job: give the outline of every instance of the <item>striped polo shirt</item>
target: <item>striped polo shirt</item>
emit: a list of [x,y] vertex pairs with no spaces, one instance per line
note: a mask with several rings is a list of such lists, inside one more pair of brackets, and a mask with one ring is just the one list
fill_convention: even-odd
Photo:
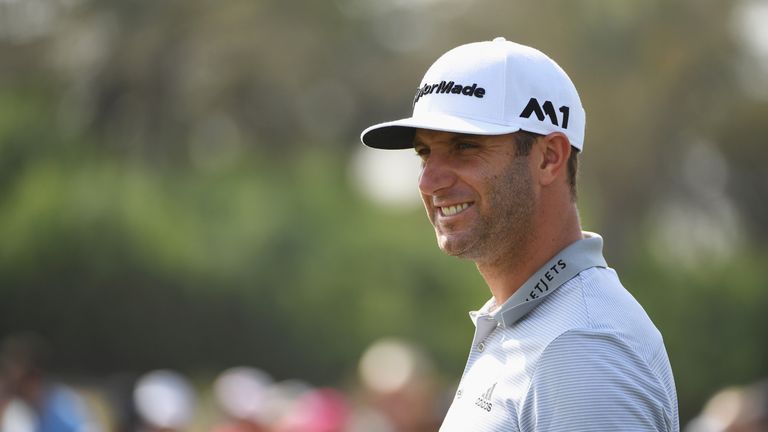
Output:
[[441,432],[561,431],[679,431],[676,390],[670,365],[661,335],[643,309],[620,282],[615,271],[607,266],[602,255],[602,238],[597,234],[584,232],[584,238],[565,248],[540,269],[497,310],[493,298],[478,311],[469,313],[476,330],[469,358],[454,399],[441,428]]

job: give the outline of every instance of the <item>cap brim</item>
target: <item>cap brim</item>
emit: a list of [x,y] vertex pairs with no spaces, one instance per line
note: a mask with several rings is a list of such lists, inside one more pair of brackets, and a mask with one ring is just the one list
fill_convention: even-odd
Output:
[[361,135],[361,142],[370,147],[384,149],[404,149],[413,147],[413,140],[416,129],[425,129],[448,132],[481,135],[498,135],[515,132],[521,129],[518,125],[503,125],[443,114],[430,113],[408,118],[373,125],[364,130]]

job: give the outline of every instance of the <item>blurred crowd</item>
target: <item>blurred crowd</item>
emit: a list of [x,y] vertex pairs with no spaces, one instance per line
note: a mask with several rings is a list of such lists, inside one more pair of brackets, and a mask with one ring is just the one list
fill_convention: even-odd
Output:
[[0,353],[0,432],[174,432],[189,431],[222,432],[423,432],[437,430],[447,406],[449,392],[438,384],[433,366],[428,356],[415,345],[396,339],[383,339],[370,346],[361,356],[356,383],[348,389],[317,387],[298,379],[276,381],[265,371],[254,367],[240,366],[225,370],[208,382],[200,382],[178,371],[167,369],[149,371],[135,377],[121,377],[97,384],[66,382],[51,375],[48,360],[51,354],[45,340],[34,334],[21,334],[8,337],[3,341]]
[[[424,352],[409,342],[393,338],[380,340],[371,345],[360,358],[356,383],[351,389],[315,387],[299,379],[276,381],[266,372],[255,367],[239,366],[222,371],[211,383],[196,383],[180,372],[167,369],[149,371],[135,378],[118,378],[105,385],[95,386],[66,384],[49,374],[49,347],[45,340],[35,334],[19,334],[5,338],[0,347],[0,432],[296,432],[419,432],[436,431],[448,406],[451,390],[439,385],[432,362]],[[707,403],[700,414],[684,427],[683,432],[768,432],[768,380],[744,386],[727,388],[716,393]]]
[[683,432],[768,432],[768,380],[763,380],[746,386],[736,386],[723,389],[710,398],[701,413],[688,424]]

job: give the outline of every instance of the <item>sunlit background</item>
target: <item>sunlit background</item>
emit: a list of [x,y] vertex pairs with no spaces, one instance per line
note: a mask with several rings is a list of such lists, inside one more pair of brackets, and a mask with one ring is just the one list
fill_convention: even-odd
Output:
[[[367,125],[408,115],[413,94],[428,66],[443,52],[459,44],[501,36],[542,49],[567,70],[579,90],[587,113],[587,132],[579,182],[579,204],[584,228],[604,235],[606,258],[663,333],[676,378],[682,426],[699,416],[708,400],[723,388],[740,389],[768,376],[768,9],[768,0],[509,1],[505,0],[259,0],[0,0],[0,336],[6,338],[6,371],[32,339],[48,353],[45,376],[75,392],[90,431],[134,431],[140,425],[201,432],[244,419],[282,431],[434,431],[461,374],[474,328],[466,312],[481,306],[490,294],[472,265],[440,254],[417,196],[418,162],[412,151],[385,152],[362,147],[358,134]],[[24,432],[36,422],[7,375],[0,382],[0,431]]]

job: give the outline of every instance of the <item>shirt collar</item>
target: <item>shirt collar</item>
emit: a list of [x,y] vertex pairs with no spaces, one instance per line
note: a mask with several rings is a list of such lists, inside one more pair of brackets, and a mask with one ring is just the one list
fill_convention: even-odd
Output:
[[592,267],[608,267],[602,253],[603,240],[601,236],[595,233],[584,231],[581,239],[571,244],[559,252],[536,272],[503,304],[496,310],[490,312],[496,305],[495,300],[492,298],[477,311],[470,312],[470,317],[474,324],[477,325],[477,319],[485,314],[505,326],[511,326],[542,302],[549,295],[582,271]]

